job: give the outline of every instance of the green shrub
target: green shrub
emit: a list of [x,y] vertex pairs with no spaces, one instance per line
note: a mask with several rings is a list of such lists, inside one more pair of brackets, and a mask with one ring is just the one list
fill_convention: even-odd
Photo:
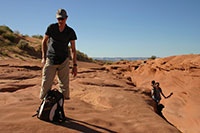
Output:
[[16,44],[7,39],[3,40],[5,41],[0,40],[0,47],[5,47],[10,46]]
[[9,56],[7,52],[8,51],[0,51],[0,54],[3,56]]
[[88,58],[88,56],[87,55],[83,53],[78,50],[76,51],[77,55],[77,59],[79,60],[82,60]]
[[[77,60],[81,61],[90,62],[96,62],[91,58],[87,56],[87,55],[82,52],[78,50],[76,50]],[[70,55],[69,53],[70,56],[71,56],[71,52],[70,54],[71,51],[69,50]],[[71,47],[68,48],[71,49]],[[71,58],[72,57],[70,57],[70,58]]]
[[33,38],[43,39],[43,36],[41,35],[32,35]]
[[0,35],[6,32],[0,28]]
[[157,57],[153,55],[153,57],[152,55],[149,59],[155,60]]
[[104,64],[107,65],[112,65],[113,63],[113,61],[105,61]]
[[29,37],[29,35],[27,34],[21,36],[25,37]]
[[42,51],[41,46],[40,44],[39,47],[38,45],[35,49],[35,52],[37,57],[41,58]]
[[0,47],[3,46],[3,42],[4,43],[0,38]]
[[35,48],[36,52],[41,53],[42,51],[41,45],[40,45]]
[[24,40],[20,40],[18,44],[17,45],[18,48],[23,50],[29,48],[28,42]]
[[0,26],[0,34],[2,34],[8,32],[13,33],[13,31],[7,26]]
[[88,57],[87,55],[82,52],[81,52],[78,50],[76,51],[77,55],[77,60],[82,61],[90,62],[94,62],[94,60],[93,59]]
[[17,38],[13,33],[3,33],[2,36],[6,39],[7,39],[12,42],[15,42]]

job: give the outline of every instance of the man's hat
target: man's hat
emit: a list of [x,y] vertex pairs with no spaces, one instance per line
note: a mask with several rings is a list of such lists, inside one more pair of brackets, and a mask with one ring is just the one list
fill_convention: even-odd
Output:
[[56,13],[56,16],[57,20],[59,18],[65,19],[67,16],[67,12],[63,9],[58,9]]

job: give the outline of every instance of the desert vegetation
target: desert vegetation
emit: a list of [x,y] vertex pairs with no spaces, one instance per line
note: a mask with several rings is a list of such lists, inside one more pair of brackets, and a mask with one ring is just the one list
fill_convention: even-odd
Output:
[[[32,35],[32,37],[29,37],[27,34],[26,36],[18,34],[20,33],[19,31],[15,32],[8,27],[9,26],[2,25],[4,26],[0,26],[0,53],[1,57],[13,57],[24,58],[29,57],[37,59],[40,59],[41,57],[41,41],[43,37],[42,35]],[[87,56],[88,55],[78,50],[77,51],[77,59],[80,61],[90,62],[94,62],[95,61],[91,58]]]

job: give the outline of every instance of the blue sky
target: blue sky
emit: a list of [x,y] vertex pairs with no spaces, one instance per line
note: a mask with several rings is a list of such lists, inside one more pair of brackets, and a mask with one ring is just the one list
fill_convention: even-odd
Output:
[[67,24],[75,30],[78,38],[76,42],[77,49],[85,53],[90,57],[150,57],[154,55],[158,57],[163,57],[186,54],[200,54],[200,0],[61,0],[57,1],[53,0],[33,0],[35,1],[21,0],[14,1],[9,0],[5,1],[1,0],[0,17],[0,25],[8,25],[13,31],[18,31],[22,34],[26,34],[30,36],[39,34],[43,36],[48,25],[57,21],[55,17],[57,9],[62,8],[66,9],[68,13],[68,17]]

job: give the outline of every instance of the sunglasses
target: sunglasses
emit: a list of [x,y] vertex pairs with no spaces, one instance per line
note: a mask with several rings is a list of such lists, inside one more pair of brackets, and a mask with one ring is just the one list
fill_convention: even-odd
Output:
[[58,20],[64,20],[64,18],[58,18]]

